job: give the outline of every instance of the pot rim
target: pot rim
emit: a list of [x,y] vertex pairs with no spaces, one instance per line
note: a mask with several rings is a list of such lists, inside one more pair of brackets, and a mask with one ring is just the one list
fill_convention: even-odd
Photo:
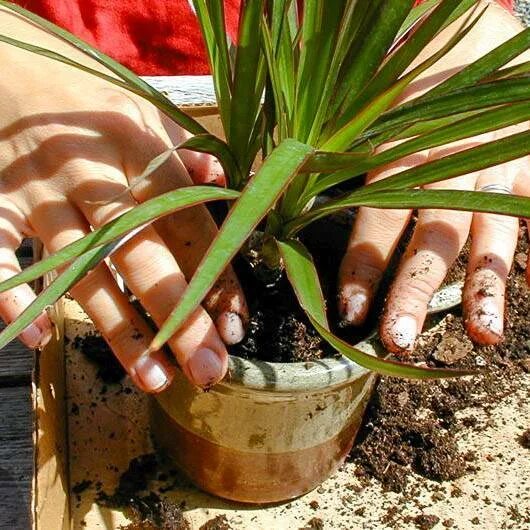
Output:
[[[217,386],[239,386],[249,389],[267,391],[291,393],[297,393],[309,391],[327,390],[332,387],[344,386],[372,372],[343,356],[335,358],[326,358],[315,361],[286,363],[272,362],[245,359],[235,355],[229,355],[229,363],[227,375]],[[357,349],[374,356],[382,355],[385,351],[375,331],[365,340],[355,345]]]
[[[218,385],[231,386],[235,385],[255,390],[291,393],[322,390],[349,384],[355,380],[372,372],[343,356],[336,358],[327,358],[316,361],[291,363],[278,363],[244,359],[234,355],[229,355],[229,368],[226,376]],[[440,288],[435,294],[429,304],[427,314],[432,314],[446,311],[461,304],[463,282],[458,281]],[[357,349],[374,356],[382,356],[387,353],[379,338],[377,329],[364,340],[354,345]]]

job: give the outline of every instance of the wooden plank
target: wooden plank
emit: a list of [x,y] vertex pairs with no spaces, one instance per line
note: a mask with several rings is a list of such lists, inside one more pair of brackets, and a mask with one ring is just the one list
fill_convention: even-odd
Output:
[[18,387],[8,388],[0,388],[0,529],[24,530],[30,527],[30,510],[31,488],[33,472],[32,420],[30,396],[30,385]]
[[[31,380],[31,374],[33,363],[33,351],[27,348],[16,340],[4,347],[0,353],[0,387],[22,385],[29,384]],[[20,263],[23,269],[32,262],[32,241],[26,238],[17,253]],[[4,329],[4,325],[0,320],[0,330]]]

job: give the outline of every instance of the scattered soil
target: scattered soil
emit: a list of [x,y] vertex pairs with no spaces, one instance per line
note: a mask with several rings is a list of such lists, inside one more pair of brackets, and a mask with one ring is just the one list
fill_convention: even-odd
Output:
[[225,515],[219,515],[204,523],[198,530],[231,530],[232,527],[229,524],[227,519]]
[[521,446],[525,448],[530,449],[530,429],[527,429],[527,430],[523,432],[521,436],[519,438],[519,442]]
[[73,346],[83,354],[89,361],[97,367],[97,375],[105,384],[111,384],[120,382],[125,377],[126,373],[122,366],[112,352],[110,348],[102,337],[95,332],[90,334],[76,337],[73,342]]
[[[464,429],[481,430],[488,426],[488,414],[500,400],[513,392],[517,383],[517,375],[527,370],[530,353],[530,329],[527,324],[530,311],[530,294],[525,277],[526,260],[520,259],[515,262],[509,281],[507,296],[507,314],[504,341],[497,346],[480,347],[472,343],[465,333],[462,315],[457,311],[445,317],[438,332],[423,335],[409,362],[424,362],[428,365],[473,368],[483,372],[471,380],[463,379],[424,382],[382,377],[370,402],[362,428],[350,457],[357,465],[357,473],[361,478],[374,477],[387,489],[397,492],[405,492],[409,475],[413,472],[437,481],[452,480],[474,471],[474,455],[460,451],[457,444],[457,436]],[[451,271],[448,281],[462,280],[465,275],[465,255]],[[522,226],[517,254],[526,256],[528,250],[527,229]],[[530,434],[530,429],[520,437],[520,444],[529,443]],[[475,407],[477,414],[463,413],[469,407]]]
[[[508,285],[505,340],[496,347],[480,347],[473,344],[465,334],[463,318],[458,310],[444,317],[436,332],[423,334],[409,362],[482,370],[475,378],[423,382],[381,377],[369,404],[365,418],[350,458],[356,465],[356,474],[362,484],[374,479],[380,482],[384,489],[402,493],[403,503],[418,495],[417,489],[407,489],[409,475],[417,474],[435,481],[451,481],[475,470],[476,454],[459,450],[457,441],[464,430],[482,430],[489,426],[489,413],[500,400],[514,392],[518,374],[530,371],[530,329],[527,324],[530,311],[530,293],[525,280],[526,256],[529,247],[526,229],[522,225],[517,257]],[[320,339],[298,306],[293,293],[284,279],[265,290],[250,273],[246,264],[237,263],[237,272],[245,287],[250,304],[251,318],[246,338],[241,344],[231,348],[232,354],[255,359],[261,351],[268,354],[263,360],[281,362],[306,361],[334,355]],[[113,495],[98,494],[100,503],[132,512],[135,522],[128,530],[158,528],[189,529],[180,506],[170,505],[155,493],[147,491],[148,483],[157,472],[156,456],[147,455],[132,461]],[[349,232],[347,222],[330,232],[328,227],[314,223],[312,233],[307,235],[306,242],[314,256],[319,271],[332,271],[322,279],[327,300],[334,300],[337,270]],[[98,368],[98,375],[107,383],[122,380],[123,371],[99,336],[91,335],[74,343]],[[407,521],[421,529],[429,529],[439,524],[446,528],[455,526],[452,519],[441,521],[434,515],[422,514]],[[465,278],[465,254],[457,262],[446,279],[448,283]],[[373,319],[364,330],[336,329],[338,333],[353,343],[375,324]],[[204,530],[229,530],[228,520],[221,515],[202,525]],[[325,522],[316,516],[306,523],[304,530],[324,529]],[[387,514],[387,525],[392,526],[399,514],[395,505]],[[530,447],[530,428],[518,438],[522,447]],[[330,321],[338,322],[334,304],[330,303]],[[378,298],[373,314],[378,314],[384,298]],[[462,492],[454,485],[450,495],[457,496]],[[259,290],[262,298],[252,296]],[[478,412],[467,412],[471,408]]]
[[315,517],[308,521],[304,527],[299,530],[324,530],[325,526],[324,527],[324,522],[321,518]]
[[96,499],[98,503],[113,509],[125,510],[134,522],[122,528],[124,530],[190,530],[190,526],[184,517],[182,507],[166,500],[153,491],[149,491],[149,482],[158,478],[159,465],[155,454],[147,454],[137,457],[131,461],[127,470],[121,475],[118,486],[113,494],[109,495],[102,491],[99,491]]

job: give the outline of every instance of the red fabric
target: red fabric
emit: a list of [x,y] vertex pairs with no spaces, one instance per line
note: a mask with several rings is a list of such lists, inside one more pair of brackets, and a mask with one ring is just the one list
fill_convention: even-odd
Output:
[[[187,0],[14,0],[20,5],[67,29],[76,35],[97,47],[137,73],[144,75],[162,75],[207,74],[209,70],[198,22]],[[235,40],[239,15],[240,0],[224,0],[227,28],[231,36]],[[513,0],[497,0],[508,9],[513,10]],[[415,0],[419,3],[424,0]]]
[[[187,0],[14,0],[20,5],[63,27],[117,60],[139,74],[153,75],[208,74],[209,70],[198,22]],[[225,14],[230,35],[235,38],[239,14],[240,0],[225,0]]]

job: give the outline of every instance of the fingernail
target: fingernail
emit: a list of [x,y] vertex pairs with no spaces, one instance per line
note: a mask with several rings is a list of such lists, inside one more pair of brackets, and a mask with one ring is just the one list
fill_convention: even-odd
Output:
[[48,328],[42,332],[42,336],[38,347],[42,348],[43,347],[51,340],[52,336],[52,328]]
[[398,317],[391,331],[392,339],[396,346],[404,350],[412,350],[417,334],[417,322],[411,315],[404,315],[399,317]]
[[229,345],[237,344],[244,338],[245,332],[244,326],[241,318],[236,312],[228,312],[220,314],[216,322],[217,327],[225,343]]
[[213,384],[222,378],[223,374],[223,367],[220,357],[213,351],[206,348],[201,348],[192,355],[188,362],[188,368],[195,383],[200,386],[208,386]]
[[164,369],[160,363],[152,357],[145,355],[137,361],[135,368],[136,374],[143,386],[149,391],[156,392],[161,390],[168,385],[169,380]]
[[498,312],[498,308],[494,301],[486,299],[480,305],[477,311],[477,320],[480,325],[498,336],[502,336],[503,332],[503,320]]
[[364,293],[358,292],[346,298],[343,317],[347,322],[355,324],[360,323],[365,319],[368,299]]
[[31,324],[24,329],[20,335],[20,340],[30,348],[37,348],[46,344],[45,337],[41,329],[35,324]]

